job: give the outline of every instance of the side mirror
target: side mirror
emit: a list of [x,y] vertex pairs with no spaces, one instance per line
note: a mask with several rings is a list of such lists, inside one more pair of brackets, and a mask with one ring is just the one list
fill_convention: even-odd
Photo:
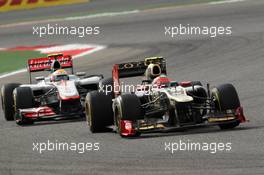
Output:
[[45,77],[43,76],[38,76],[40,77],[36,77],[35,80],[37,81],[41,81],[45,79]]
[[76,75],[80,77],[81,76],[85,76],[86,74],[86,72],[76,72]]

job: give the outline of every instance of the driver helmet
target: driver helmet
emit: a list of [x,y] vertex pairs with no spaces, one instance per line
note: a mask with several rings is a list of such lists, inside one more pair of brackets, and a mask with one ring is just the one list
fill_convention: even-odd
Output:
[[52,82],[55,82],[63,80],[69,80],[69,76],[67,72],[63,69],[59,69],[57,70],[51,74],[50,78]]

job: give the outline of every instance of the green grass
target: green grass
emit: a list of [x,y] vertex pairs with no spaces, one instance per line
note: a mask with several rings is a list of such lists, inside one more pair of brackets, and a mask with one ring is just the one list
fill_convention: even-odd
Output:
[[0,51],[0,74],[17,70],[19,69],[26,68],[27,64],[27,60],[31,58],[35,58],[44,56],[45,57],[47,55],[41,53],[37,51]]

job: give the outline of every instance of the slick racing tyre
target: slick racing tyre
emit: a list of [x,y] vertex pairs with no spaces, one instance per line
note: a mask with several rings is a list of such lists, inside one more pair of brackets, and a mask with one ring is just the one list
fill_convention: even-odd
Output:
[[[121,120],[127,120],[134,121],[142,119],[144,119],[144,115],[142,114],[141,105],[140,99],[134,94],[126,94],[119,96],[116,103],[114,108],[115,110],[114,115],[115,113],[115,123],[117,131],[121,136]],[[140,134],[139,132],[134,135],[135,136],[139,136]]]
[[141,109],[141,103],[139,98],[134,94],[125,94],[120,96],[120,103],[119,103],[121,115],[121,119],[124,120],[136,120],[143,119],[143,117]]
[[111,95],[112,98],[114,98],[114,86],[113,79],[111,78],[105,78],[99,82],[99,87],[101,92],[103,92],[108,95]]
[[[212,89],[212,97],[214,98],[215,104],[216,111],[223,112],[227,110],[234,110],[240,107],[240,101],[237,92],[235,88],[232,84],[224,84]],[[236,121],[231,123],[225,124],[221,124],[218,126],[222,129],[230,129],[234,128],[240,124],[239,121]]]
[[191,84],[192,82],[192,86],[198,85],[199,86],[203,86],[201,82],[199,81],[192,81]]
[[15,89],[14,94],[15,110],[16,112],[15,117],[17,124],[21,125],[32,124],[33,124],[33,121],[29,119],[26,119],[22,116],[20,116],[19,111],[19,109],[23,109],[32,108],[34,107],[34,98],[33,93],[30,87],[19,87]]
[[85,103],[86,119],[91,132],[93,133],[100,132],[104,131],[107,128],[105,127],[113,124],[113,119],[112,100],[111,95],[107,95],[103,92],[93,91],[89,93],[88,93],[86,97]]
[[5,118],[7,121],[11,121],[14,120],[15,111],[14,107],[14,103],[13,94],[14,89],[20,86],[20,84],[16,83],[12,83],[4,85],[3,85],[1,89],[1,97],[2,107],[5,117]]

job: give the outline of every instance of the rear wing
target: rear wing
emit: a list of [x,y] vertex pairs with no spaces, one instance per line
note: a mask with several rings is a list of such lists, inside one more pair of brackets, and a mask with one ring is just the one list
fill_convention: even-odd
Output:
[[112,71],[112,75],[114,84],[114,88],[119,90],[117,93],[115,90],[115,94],[120,94],[120,90],[119,85],[119,79],[122,78],[135,77],[144,75],[146,70],[147,69],[149,64],[157,64],[160,66],[162,75],[163,74],[167,74],[166,65],[166,60],[162,57],[152,57],[148,58],[145,58],[145,60],[136,62],[130,62],[118,64],[115,64]]
[[28,71],[31,72],[37,72],[41,71],[50,70],[51,68],[52,63],[56,60],[60,62],[61,68],[72,68],[73,66],[72,57],[69,55],[62,55],[57,57],[53,56],[49,57],[37,58],[29,59],[28,62]]
[[71,68],[73,74],[73,63],[71,55],[54,54],[47,57],[37,58],[29,59],[28,62],[28,71],[30,75],[30,84],[31,82],[31,73],[33,72],[37,72],[49,70],[49,72],[52,68],[52,64],[54,61],[58,61],[60,64],[61,68]]
[[123,63],[114,65],[113,72],[118,72],[118,78],[123,78],[140,76],[144,75],[145,72],[149,64],[157,64],[160,66],[161,70],[162,73],[164,74],[168,73],[166,71],[166,61],[164,58],[160,57],[149,57],[151,58],[146,58],[144,61],[132,62]]

